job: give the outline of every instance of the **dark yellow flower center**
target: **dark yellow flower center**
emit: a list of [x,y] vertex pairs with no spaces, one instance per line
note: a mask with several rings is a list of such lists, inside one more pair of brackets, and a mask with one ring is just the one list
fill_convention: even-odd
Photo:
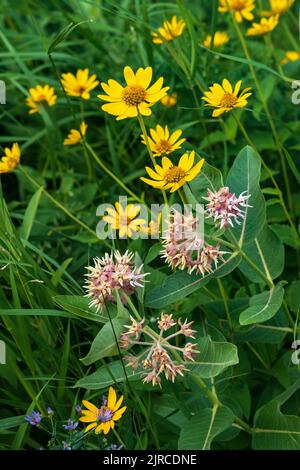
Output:
[[126,226],[130,224],[131,220],[128,216],[124,215],[123,216],[119,216],[119,225],[122,226]]
[[173,166],[165,172],[164,177],[164,181],[167,183],[177,183],[181,181],[185,176],[185,171],[181,168],[177,166]]
[[235,10],[239,10],[237,11],[245,9],[246,5],[246,1],[244,0],[233,0],[232,3],[232,8]]
[[37,96],[36,101],[42,104],[41,102],[44,101],[48,100],[47,99],[45,95],[41,94]]
[[235,105],[237,101],[237,96],[232,93],[226,92],[220,101],[220,105],[226,108],[233,108]]
[[146,91],[142,86],[138,85],[131,85],[126,87],[123,91],[123,95],[122,96],[123,100],[127,105],[132,106],[136,106],[144,101],[145,101]]
[[168,140],[160,140],[156,145],[156,149],[157,153],[164,154],[168,153],[170,152],[172,147],[169,142]]

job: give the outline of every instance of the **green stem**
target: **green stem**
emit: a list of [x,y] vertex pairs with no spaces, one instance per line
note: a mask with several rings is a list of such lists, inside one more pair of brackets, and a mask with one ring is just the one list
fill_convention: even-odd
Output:
[[293,207],[289,179],[286,165],[285,156],[282,150],[282,146],[275,126],[273,122],[271,114],[266,100],[264,96],[258,79],[253,65],[250,61],[252,61],[247,45],[239,26],[232,16],[233,23],[242,46],[245,56],[249,62],[249,68],[251,73],[264,109],[276,144],[277,149],[280,157],[282,170],[286,188],[287,192],[288,201],[290,212],[293,213]]
[[286,217],[296,237],[296,238],[300,240],[300,237],[288,210],[282,196],[282,192],[279,187],[270,169],[260,154],[255,144],[251,139],[248,134],[244,126],[238,116],[233,112],[232,114],[237,124],[245,138],[248,144],[255,149],[259,156],[262,164],[264,168],[268,174],[275,188],[278,192],[278,197]]
[[227,300],[227,296],[222,282],[220,278],[217,278],[217,281],[218,285],[223,301],[227,319],[229,328],[230,335],[232,334],[233,328],[232,322],[229,309]]
[[104,171],[106,173],[115,181],[116,181],[119,186],[123,189],[133,198],[137,201],[141,203],[145,202],[140,198],[127,187],[100,159],[95,152],[91,146],[87,143],[85,144],[88,150],[94,159],[98,164]]
[[[92,178],[92,168],[89,156],[87,152],[86,146],[85,143],[85,136],[83,136],[79,126],[79,130],[81,137],[81,141],[83,149],[85,159],[87,168],[88,178],[90,181]],[[84,106],[82,98],[80,98],[80,106],[81,122],[84,122]]]
[[80,220],[73,214],[62,204],[57,200],[43,187],[38,184],[27,172],[22,166],[19,166],[19,169],[21,172],[31,183],[34,186],[38,189],[42,188],[43,194],[54,204],[58,207],[69,217],[73,220],[79,225],[95,237],[97,238],[95,232],[83,222]]

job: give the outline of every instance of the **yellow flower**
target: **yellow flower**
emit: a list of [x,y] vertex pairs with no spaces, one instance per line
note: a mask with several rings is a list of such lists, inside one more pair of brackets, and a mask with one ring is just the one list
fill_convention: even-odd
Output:
[[167,94],[160,100],[161,104],[166,107],[172,107],[176,105],[177,104],[177,100],[178,96],[176,92],[173,92],[173,93],[169,95]]
[[[228,34],[225,32],[220,32],[216,31],[214,37],[213,43],[214,47],[221,47],[221,46],[226,44],[229,40],[230,39]],[[203,45],[208,48],[212,47],[211,46],[212,36],[210,35],[208,35],[203,42]]]
[[9,172],[17,167],[20,161],[21,153],[18,143],[14,143],[11,149],[9,148],[5,148],[4,151],[4,156],[0,157],[0,174]]
[[83,121],[80,125],[80,132],[76,129],[71,129],[71,130],[66,139],[64,139],[64,144],[65,146],[70,145],[74,145],[80,142],[81,142],[83,136],[84,137],[86,135],[86,131],[88,127],[88,125]]
[[[154,157],[157,156],[167,155],[180,148],[182,143],[187,139],[183,138],[178,140],[182,133],[182,130],[177,130],[170,134],[168,126],[163,127],[157,124],[156,130],[150,128],[150,133],[151,137],[148,136],[148,141]],[[143,145],[147,145],[143,134],[141,135]]]
[[76,76],[71,73],[66,73],[62,74],[62,78],[61,80],[65,91],[69,96],[80,97],[86,100],[90,99],[90,92],[100,83],[96,78],[96,74],[89,75],[89,69],[87,68],[85,69],[80,69],[76,71]]
[[289,62],[291,62],[296,61],[300,59],[300,55],[297,51],[291,50],[292,51],[287,51],[284,58],[282,59],[281,64],[285,65],[286,64]]
[[247,30],[246,35],[249,36],[258,36],[266,34],[274,30],[275,28],[278,24],[279,19],[279,15],[275,15],[277,16],[272,16],[269,18],[261,18],[260,23],[252,23],[252,27]]
[[271,11],[271,15],[275,15],[278,14],[280,15],[284,13],[290,9],[294,2],[294,0],[269,0],[270,4]]
[[194,162],[195,152],[193,151],[188,155],[186,152],[180,159],[178,165],[174,165],[169,158],[165,157],[162,158],[162,166],[155,165],[155,171],[149,167],[145,167],[148,174],[152,179],[141,177],[141,180],[153,187],[165,190],[170,189],[170,193],[176,191],[186,183],[194,179],[201,170],[205,159],[202,159],[193,167]]
[[118,202],[116,202],[115,205],[116,210],[112,208],[107,208],[108,215],[105,216],[101,219],[109,224],[110,224],[113,229],[119,230],[119,235],[122,239],[124,236],[131,237],[133,233],[140,231],[142,226],[146,224],[146,220],[141,218],[137,218],[141,208],[140,205],[132,204],[128,204],[125,208]]
[[160,211],[158,215],[155,219],[151,219],[149,225],[143,226],[141,228],[141,232],[148,234],[151,237],[156,237],[160,234],[160,230],[162,218],[162,214]]
[[162,44],[166,41],[170,41],[177,38],[177,37],[181,36],[186,25],[185,21],[181,19],[180,18],[178,22],[176,15],[175,17],[174,15],[170,21],[168,20],[164,22],[163,26],[158,28],[156,32],[152,33],[153,38],[153,42],[156,44]]
[[233,12],[235,20],[239,23],[241,23],[245,17],[245,19],[251,21],[254,19],[253,11],[255,7],[255,0],[219,0],[219,12],[224,13],[231,11]]
[[141,115],[148,116],[152,114],[150,107],[164,97],[169,87],[162,88],[163,84],[163,78],[161,77],[149,88],[153,72],[151,67],[139,68],[135,74],[129,65],[124,68],[124,76],[126,83],[125,88],[116,81],[111,79],[107,83],[100,83],[106,95],[98,95],[98,98],[110,102],[103,105],[102,109],[108,113],[117,116],[117,120],[128,118],[135,117],[140,113]]
[[110,387],[109,390],[107,403],[103,404],[100,408],[98,408],[90,402],[86,400],[82,401],[83,405],[88,409],[82,411],[83,416],[78,419],[82,422],[91,423],[85,428],[85,433],[95,428],[95,433],[97,434],[103,431],[105,435],[109,433],[110,429],[114,429],[115,421],[118,421],[123,415],[127,408],[126,406],[120,408],[123,401],[123,395],[117,400],[116,392],[113,387]]
[[228,79],[223,79],[222,86],[216,82],[210,87],[210,91],[205,92],[203,99],[207,102],[205,106],[216,108],[213,112],[212,116],[217,117],[226,112],[226,113],[236,108],[241,108],[247,106],[247,98],[253,93],[248,93],[251,88],[247,88],[242,91],[240,95],[239,94],[242,82],[241,80],[236,83],[234,90]]
[[32,114],[40,111],[38,106],[43,106],[45,101],[49,106],[53,106],[56,102],[57,98],[54,88],[47,85],[44,86],[38,85],[34,88],[30,88],[29,91],[30,96],[26,98],[27,105],[30,109],[28,114]]

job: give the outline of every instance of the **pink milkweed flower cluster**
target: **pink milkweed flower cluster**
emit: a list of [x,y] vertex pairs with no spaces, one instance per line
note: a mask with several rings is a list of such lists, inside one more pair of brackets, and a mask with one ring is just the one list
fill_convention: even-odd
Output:
[[[195,357],[198,352],[196,343],[188,342],[182,347],[176,346],[169,342],[176,337],[181,336],[194,339],[195,330],[190,327],[194,322],[181,321],[181,319],[175,320],[172,314],[162,313],[160,317],[156,319],[159,333],[156,333],[146,326],[144,326],[144,319],[137,321],[131,317],[131,324],[126,326],[127,331],[121,336],[120,342],[120,346],[123,350],[136,345],[141,347],[141,351],[135,356],[131,354],[125,355],[124,359],[127,361],[127,365],[131,367],[135,373],[138,370],[143,371],[143,382],[148,383],[152,382],[152,386],[161,384],[161,376],[164,375],[166,379],[174,382],[177,375],[183,375],[187,369],[185,363],[188,361],[194,361]],[[177,330],[170,333],[169,330],[173,329]]]
[[162,238],[162,242],[164,247],[161,253],[167,264],[173,268],[177,268],[182,270],[187,269],[189,274],[194,272],[203,276],[207,273],[212,272],[217,266],[219,259],[223,260],[223,256],[226,252],[220,251],[220,245],[214,246],[205,243],[199,234],[197,229],[198,219],[191,214],[183,215],[177,211],[173,211],[170,215],[167,226]]
[[98,311],[102,309],[106,301],[114,301],[114,291],[117,290],[119,292],[121,300],[126,304],[125,294],[130,297],[137,287],[142,287],[146,277],[149,273],[142,273],[142,265],[137,267],[133,261],[134,253],[127,251],[122,255],[117,250],[110,254],[106,253],[104,257],[100,258],[94,258],[94,266],[87,266],[88,271],[86,278],[85,288],[87,292],[86,297],[91,298],[90,306],[95,306]]
[[208,196],[203,198],[207,201],[206,208],[207,215],[220,223],[220,228],[226,228],[230,226],[233,227],[234,223],[239,225],[240,223],[239,219],[243,219],[245,216],[245,211],[241,209],[251,207],[248,203],[250,196],[246,191],[242,192],[238,197],[230,192],[228,187],[222,187],[217,191],[215,192],[208,190]]

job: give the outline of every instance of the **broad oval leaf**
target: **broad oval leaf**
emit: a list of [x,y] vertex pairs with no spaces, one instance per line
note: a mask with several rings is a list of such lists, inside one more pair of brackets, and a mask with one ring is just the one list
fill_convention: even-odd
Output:
[[[266,225],[254,241],[244,247],[244,252],[259,269],[264,272],[266,268],[272,279],[274,279],[282,273],[284,266],[284,247],[281,241],[271,228]],[[251,268],[243,259],[239,266],[239,268],[252,282],[261,283],[262,279],[253,268]]]
[[261,170],[261,161],[259,155],[250,146],[246,146],[237,156],[228,174],[226,185],[229,187],[231,193],[238,195],[246,190],[250,197],[248,201],[251,207],[245,208],[245,216],[240,225],[236,225],[232,228],[232,232],[241,245],[249,243],[256,238],[264,226],[266,218],[266,214],[265,201],[259,185]]
[[178,446],[178,450],[210,450],[212,442],[218,435],[227,429],[230,428],[234,420],[234,415],[230,409],[224,406],[220,407],[214,408],[207,408],[200,411],[191,418],[182,428],[179,439]]
[[89,353],[85,357],[81,359],[84,365],[90,365],[98,360],[106,357],[110,357],[118,353],[118,349],[116,341],[118,341],[122,332],[124,331],[124,326],[128,319],[129,318],[114,318],[111,322],[107,322],[99,332],[92,343]]
[[148,307],[160,309],[185,298],[189,294],[202,287],[212,278],[225,276],[235,269],[240,264],[241,259],[237,252],[233,253],[211,273],[204,276],[191,275],[186,272],[178,271],[165,279],[162,285],[151,290],[147,293],[145,302]]
[[202,378],[211,378],[219,375],[222,371],[228,367],[236,364],[239,362],[238,355],[238,349],[234,344],[227,342],[215,342],[208,336],[200,338],[197,342],[199,352],[196,356],[190,370],[194,374],[199,376]]
[[130,381],[139,380],[141,377],[141,372],[134,373],[131,368],[126,368],[124,363],[124,368],[121,361],[115,361],[108,364],[102,365],[98,370],[91,374],[79,380],[75,385],[75,387],[79,387],[91,390],[95,390],[110,387],[108,386],[128,380]]
[[269,291],[265,291],[259,294],[253,296],[250,300],[250,306],[240,314],[239,321],[241,325],[247,325],[257,323],[261,323],[266,321],[272,318],[277,312],[280,308],[282,304],[284,295],[284,290],[283,286],[286,281],[282,281]]

